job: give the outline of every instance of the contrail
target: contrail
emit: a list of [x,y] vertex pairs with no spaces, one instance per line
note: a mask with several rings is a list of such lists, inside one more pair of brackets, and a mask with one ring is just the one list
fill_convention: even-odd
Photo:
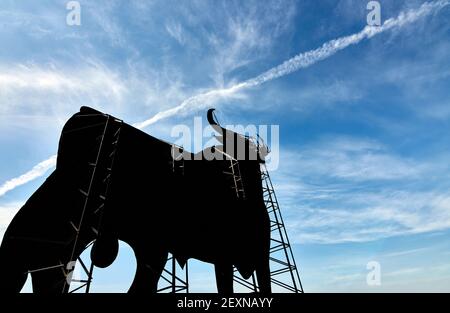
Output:
[[[437,12],[444,7],[450,4],[450,0],[438,0],[440,1],[427,2],[423,3],[418,9],[413,9],[400,13],[397,17],[388,19],[380,26],[367,26],[359,32],[354,34],[334,39],[325,43],[320,47],[316,49],[301,53],[255,77],[226,88],[214,89],[191,97],[185,100],[175,107],[158,113],[145,121],[133,124],[133,126],[142,129],[159,121],[172,116],[200,109],[220,99],[230,97],[241,91],[252,88],[310,66],[333,55],[341,50],[389,30],[413,23],[421,18]],[[50,158],[40,163],[31,170],[17,178],[12,179],[0,186],[0,197],[8,191],[13,189],[45,174],[45,172],[54,166],[56,156]],[[52,164],[46,167],[45,164]]]
[[367,26],[359,32],[354,34],[329,41],[323,44],[320,48],[299,54],[277,66],[255,77],[227,88],[215,89],[189,98],[185,100],[177,106],[168,110],[158,113],[154,116],[142,122],[133,125],[142,129],[156,122],[188,110],[190,111],[199,109],[221,98],[225,98],[245,89],[258,86],[269,81],[276,79],[312,65],[333,55],[343,49],[391,29],[398,28],[416,21],[422,17],[438,11],[444,7],[450,4],[450,0],[439,0],[441,1],[426,2],[417,9],[413,9],[405,12],[401,12],[396,18],[391,18],[387,20],[380,26]]
[[4,183],[4,184],[0,186],[0,196],[2,196],[9,191],[14,189],[19,186],[23,185],[45,174],[51,168],[55,167],[56,163],[56,154],[46,160],[42,161],[31,169],[31,170],[20,176],[9,180]]

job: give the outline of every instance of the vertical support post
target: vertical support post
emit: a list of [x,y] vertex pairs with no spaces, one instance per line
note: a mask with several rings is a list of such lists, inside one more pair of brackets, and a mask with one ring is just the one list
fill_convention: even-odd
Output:
[[172,293],[175,293],[176,291],[176,261],[174,257],[172,255]]

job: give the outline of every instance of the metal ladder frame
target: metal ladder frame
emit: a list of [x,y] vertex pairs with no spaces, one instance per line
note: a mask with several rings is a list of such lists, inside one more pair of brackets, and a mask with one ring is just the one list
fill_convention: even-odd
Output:
[[[263,187],[264,200],[269,214],[270,220],[271,234],[277,233],[278,238],[273,238],[277,236],[271,236],[270,261],[281,265],[282,267],[276,270],[271,270],[270,274],[272,283],[291,292],[298,293],[303,293],[303,288],[298,270],[284,223],[271,179],[265,164],[261,164],[261,172]],[[290,273],[291,283],[284,282],[276,277],[284,273]],[[277,257],[276,252],[283,251],[283,257]]]
[[175,257],[171,254],[169,254],[167,261],[162,273],[161,272],[160,280],[157,285],[164,284],[156,291],[159,293],[180,293],[182,292],[189,293],[188,272],[188,261],[186,261],[184,268],[180,271],[184,272],[184,279],[179,275],[177,275],[177,268],[181,268],[177,264]]
[[[96,194],[101,201],[100,205],[92,211],[95,214],[99,214],[99,220],[97,228],[90,227],[97,237],[100,229],[103,215],[110,185],[115,156],[117,151],[117,146],[120,138],[120,134],[123,121],[106,114],[102,114],[106,119],[95,162],[87,164],[93,168],[87,192],[79,188],[80,193],[85,197],[82,213],[77,228],[73,222],[70,222],[76,233],[71,255],[70,262],[75,262],[74,257],[81,229],[82,229],[85,215],[90,209],[90,201],[96,193],[93,188],[99,179],[104,186],[103,193]],[[85,264],[80,255],[77,259],[81,266],[87,278],[78,280],[71,277],[75,266],[69,269],[71,272],[65,272],[66,278],[62,292],[65,292],[67,287],[69,293],[73,293],[85,287],[85,293],[89,293],[92,281],[94,266],[91,260],[89,267]],[[115,122],[117,124],[117,128],[112,135],[110,145],[112,146],[110,151],[104,149],[108,142],[105,142],[105,137],[111,134],[108,133],[110,127],[114,127]],[[107,175],[103,177],[98,177],[97,170],[103,166],[103,170]],[[69,290],[71,282],[81,283],[81,285],[72,290]],[[95,239],[83,249],[86,250],[94,244]]]

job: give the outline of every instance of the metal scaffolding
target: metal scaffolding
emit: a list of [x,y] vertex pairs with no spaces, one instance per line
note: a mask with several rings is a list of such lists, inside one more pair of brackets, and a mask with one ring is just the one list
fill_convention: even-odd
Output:
[[[89,292],[93,277],[94,266],[91,260],[84,262],[81,256],[77,256],[80,233],[93,232],[95,239],[85,247],[84,251],[93,246],[101,231],[103,214],[107,208],[107,200],[113,169],[114,162],[123,122],[107,114],[87,114],[75,116],[78,118],[103,116],[105,120],[103,129],[97,138],[98,148],[93,151],[92,159],[86,166],[89,170],[88,181],[79,188],[79,193],[83,200],[83,208],[78,219],[70,222],[74,235],[72,250],[69,264],[59,264],[32,270],[27,273],[59,268],[63,271],[66,278],[62,292]],[[271,239],[270,254],[270,276],[273,289],[297,293],[302,293],[303,289],[297,267],[280,210],[278,201],[266,166],[263,162],[260,166],[264,200],[270,220]],[[169,254],[167,261],[158,285],[158,292],[189,292],[188,271],[188,261],[183,268],[178,265],[174,256]],[[239,163],[236,159],[222,152],[230,163],[225,172],[231,178],[230,182],[238,200],[245,200],[244,186],[240,172]],[[233,273],[233,281],[251,292],[259,292],[259,287],[254,273],[248,280],[242,279],[235,267]],[[172,169],[175,175],[184,176],[184,160],[181,154],[180,157],[172,159]],[[74,267],[77,262],[81,266],[84,278],[72,278]],[[98,224],[96,228],[84,223],[87,218],[97,220]],[[174,146],[182,152],[183,148]]]
[[[271,232],[270,261],[270,274],[272,289],[281,292],[303,293],[303,289],[298,270],[288,237],[277,199],[269,173],[264,163],[260,166],[264,200],[265,205],[269,215]],[[259,288],[254,274],[247,280],[243,279],[234,268],[234,281],[250,292],[259,292]]]
[[263,187],[264,200],[269,214],[271,226],[271,230],[270,267],[271,271],[270,273],[272,285],[275,286],[281,287],[281,290],[285,290],[296,293],[302,293],[303,289],[298,270],[291,247],[286,230],[272,182],[265,164],[261,164],[261,171]]
[[[85,263],[80,255],[75,261],[75,255],[79,238],[82,232],[90,231],[94,233],[95,239],[83,249],[86,250],[95,244],[102,226],[102,219],[107,206],[106,206],[113,168],[122,125],[122,121],[109,115],[103,114],[106,120],[104,126],[102,134],[97,137],[98,144],[98,148],[95,152],[94,160],[88,162],[90,173],[86,190],[81,185],[79,191],[84,200],[83,208],[79,220],[70,222],[74,232],[75,237],[70,260],[73,265],[64,269],[66,278],[62,292],[74,293],[83,289],[87,294],[90,290],[94,267],[91,260]],[[81,265],[85,278],[72,278],[76,261]],[[97,227],[89,227],[84,224],[85,219],[89,217],[94,217],[98,222]],[[94,115],[81,115],[76,118],[91,117]],[[74,284],[79,285],[70,290],[70,288]]]
[[[90,290],[94,266],[91,261],[85,263],[81,257],[81,255],[76,257],[80,236],[86,232],[93,232],[94,236],[94,240],[84,247],[82,251],[85,251],[93,245],[98,237],[102,222],[102,218],[105,210],[114,162],[121,129],[123,121],[106,114],[98,113],[100,114],[80,114],[73,117],[76,118],[104,118],[104,121],[93,125],[98,126],[104,125],[96,140],[98,144],[86,166],[89,170],[87,182],[81,182],[78,191],[80,196],[83,197],[83,208],[78,219],[69,222],[73,236],[71,240],[66,244],[71,245],[70,261],[66,264],[60,261],[58,264],[30,270],[26,273],[32,273],[56,269],[60,267],[65,277],[61,293],[72,293],[84,290],[87,294]],[[77,262],[82,268],[84,278],[72,278]],[[98,221],[97,227],[93,227],[84,223],[87,218],[93,218]],[[82,130],[87,128],[83,127],[78,129],[69,129],[62,135]],[[74,288],[73,284],[78,284]]]
[[178,265],[176,260],[171,253],[169,255],[165,267],[161,275],[160,279],[158,283],[158,293],[178,293],[182,292],[189,293],[188,274],[188,263],[187,261],[183,269]]
[[[270,274],[272,289],[281,292],[303,293],[303,289],[297,265],[296,264],[275,192],[269,173],[265,164],[260,166],[264,200],[269,215],[271,232],[270,263]],[[159,289],[163,292],[169,290],[172,292],[189,292],[188,283],[188,273],[187,262],[185,269],[181,271],[181,275],[185,276],[185,280],[180,279],[180,270],[176,268],[174,259],[170,255],[164,272],[171,280],[165,276],[161,278],[167,283],[172,282],[172,286],[167,286],[163,289]],[[233,268],[233,281],[250,292],[259,292],[259,287],[254,273],[250,278],[246,280],[240,276],[236,268]],[[233,174],[234,188],[236,190],[238,199],[245,196],[243,187],[239,188],[237,184],[242,186],[242,180],[236,160],[230,158],[230,170],[229,174]]]

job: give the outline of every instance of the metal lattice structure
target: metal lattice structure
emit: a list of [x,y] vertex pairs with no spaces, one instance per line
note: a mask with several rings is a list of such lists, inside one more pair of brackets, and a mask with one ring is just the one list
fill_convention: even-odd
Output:
[[227,155],[227,159],[231,162],[230,163],[226,172],[223,172],[226,174],[231,176],[233,181],[232,188],[236,193],[236,196],[238,200],[244,200],[246,199],[245,192],[243,184],[242,177],[240,173],[239,162],[235,159]]
[[[66,281],[62,292],[75,283],[79,285],[68,292],[72,293],[80,291],[84,288],[86,293],[89,293],[91,285],[94,267],[91,260],[89,266],[82,260],[81,256],[74,260],[74,256],[77,246],[79,236],[82,231],[92,231],[97,237],[101,226],[102,218],[104,213],[107,209],[106,205],[116,152],[120,136],[122,121],[105,114],[105,123],[102,134],[97,138],[98,142],[98,148],[95,152],[95,160],[89,161],[88,165],[90,172],[86,191],[81,185],[79,191],[84,200],[83,209],[79,220],[70,222],[75,234],[71,259],[73,265],[65,269]],[[98,223],[97,227],[92,227],[87,230],[83,223],[88,214],[93,214],[97,217]],[[74,279],[72,277],[75,261],[78,261],[82,268],[86,278]],[[85,247],[85,250],[92,246],[95,240]],[[78,118],[83,118],[83,115]]]
[[[83,207],[79,219],[70,221],[69,223],[73,236],[70,243],[72,247],[72,251],[69,264],[65,264],[61,261],[56,265],[30,270],[26,273],[31,273],[52,270],[59,268],[64,272],[65,279],[61,293],[68,293],[81,292],[84,288],[84,292],[89,293],[91,285],[94,267],[92,261],[84,262],[81,256],[75,257],[77,246],[81,233],[89,231],[94,233],[94,237],[98,238],[99,231],[101,227],[102,218],[105,210],[108,194],[118,142],[123,121],[106,114],[87,114],[75,116],[78,118],[92,118],[105,117],[104,126],[100,134],[96,139],[98,143],[97,147],[93,152],[92,159],[86,164],[86,168],[90,171],[86,182],[81,182],[78,189],[80,197],[83,197]],[[97,227],[87,227],[84,222],[92,213],[98,221]],[[84,278],[76,279],[72,277],[77,262],[82,268]],[[95,239],[84,248],[85,251],[95,243]],[[79,129],[72,129],[71,132],[75,132]],[[74,288],[73,284],[77,284]]]
[[[279,292],[303,293],[303,288],[298,270],[281,213],[279,205],[271,179],[265,164],[261,164],[261,173],[264,201],[270,218],[271,236],[270,259],[270,275],[272,287],[276,287]],[[172,282],[172,285],[159,290],[162,292],[169,290],[173,292],[189,292],[188,283],[188,273],[187,262],[185,268],[177,271],[174,259],[170,255],[163,274],[170,276],[171,281],[165,276],[161,278],[167,282]],[[238,186],[242,186],[242,181],[236,159],[230,158],[230,172],[233,176],[234,187],[238,198],[245,197],[243,187],[239,188]],[[234,282],[243,287],[250,292],[259,292],[259,287],[254,273],[247,281],[241,277],[235,267],[233,273]],[[181,279],[181,275],[185,276],[185,280]]]
[[161,275],[157,292],[160,293],[178,293],[182,292],[189,293],[188,274],[188,263],[187,261],[183,269],[178,265],[176,260],[171,253],[169,255],[165,267]]
[[[278,202],[270,176],[265,164],[260,166],[264,200],[269,215],[271,232],[270,263],[270,275],[272,288],[276,287],[278,291],[283,292],[303,293],[303,289],[298,270],[291,247]],[[243,279],[234,268],[234,281],[250,292],[258,292],[259,288],[254,274],[247,280]]]
[[285,290],[296,293],[302,293],[303,289],[298,270],[291,247],[278,202],[273,186],[273,185],[265,164],[261,165],[261,171],[263,187],[264,199],[269,214],[271,225],[271,244],[270,253],[271,271],[270,275],[272,284],[282,288],[282,290]]
[[[69,222],[73,236],[71,242],[72,251],[69,264],[64,264],[60,260],[59,264],[31,270],[27,273],[49,270],[60,268],[66,277],[62,292],[90,292],[93,276],[94,266],[91,260],[85,262],[81,256],[77,257],[77,252],[80,234],[87,232],[92,232],[95,239],[84,248],[85,251],[94,245],[102,229],[102,219],[107,207],[108,193],[112,177],[114,162],[123,121],[106,114],[88,115],[78,115],[77,118],[104,117],[104,125],[97,138],[97,147],[92,151],[91,159],[85,167],[89,172],[85,177],[87,181],[81,181],[78,189],[83,205],[80,216],[76,219]],[[270,177],[264,162],[260,167],[264,201],[270,220],[271,241],[270,250],[270,277],[272,288],[277,290],[298,293],[304,292],[280,209]],[[169,254],[165,267],[161,275],[158,287],[158,292],[189,292],[188,271],[188,261],[183,268],[179,266],[175,257]],[[238,160],[220,150],[224,155],[229,164],[224,172],[229,178],[231,188],[235,191],[237,200],[245,200],[246,197]],[[242,279],[235,267],[233,271],[233,281],[250,292],[259,292],[255,273],[248,280]],[[176,176],[184,176],[184,159],[181,155],[172,159],[172,170]],[[81,266],[84,278],[72,278],[76,262]],[[84,220],[94,220],[99,221],[97,227],[93,227]],[[182,152],[184,148],[172,146]]]
[[[181,268],[172,254],[169,254],[158,284],[158,293],[170,293],[189,292],[188,275],[188,261],[183,268]],[[175,175],[184,176],[184,159],[182,153],[184,148],[173,145],[172,150],[172,170]],[[179,152],[179,154],[175,154],[175,150]]]

